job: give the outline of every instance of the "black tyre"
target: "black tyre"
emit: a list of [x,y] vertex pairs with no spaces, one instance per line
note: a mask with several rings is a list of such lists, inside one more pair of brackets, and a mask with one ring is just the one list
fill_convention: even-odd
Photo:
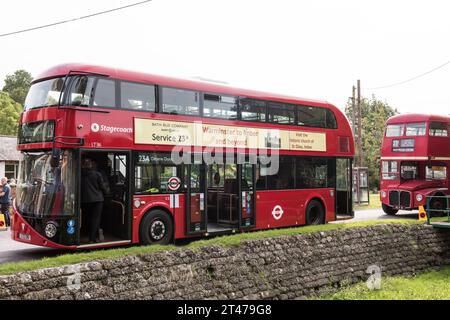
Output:
[[154,244],[160,244],[164,245],[168,244],[172,241],[173,235],[173,230],[174,230],[172,221],[169,215],[165,211],[161,210],[153,210],[144,217],[141,222],[140,227],[140,240],[141,244],[145,245]]
[[382,203],[382,208],[384,212],[388,215],[395,215],[398,211],[398,209],[395,209],[387,205],[383,204]]
[[430,217],[441,217],[446,215],[444,211],[446,208],[446,206],[445,199],[439,198],[432,198],[430,202],[430,209],[429,211]]
[[309,225],[315,225],[324,224],[325,222],[325,210],[321,202],[317,200],[313,200],[311,201],[310,201],[306,209],[306,224]]

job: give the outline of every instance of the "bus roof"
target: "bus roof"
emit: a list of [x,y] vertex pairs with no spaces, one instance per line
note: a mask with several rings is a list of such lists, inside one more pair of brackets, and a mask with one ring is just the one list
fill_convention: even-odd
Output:
[[37,82],[47,78],[67,75],[70,71],[75,74],[79,72],[97,74],[107,76],[113,78],[124,80],[154,84],[185,89],[197,90],[205,92],[235,95],[264,100],[274,100],[288,103],[305,104],[313,106],[318,106],[327,107],[333,110],[340,110],[333,105],[325,101],[308,99],[259,91],[236,88],[230,86],[211,83],[202,81],[198,81],[157,75],[108,67],[77,63],[69,63],[55,66],[41,73],[33,82]]
[[431,121],[446,122],[450,123],[450,116],[439,115],[425,114],[399,114],[401,115],[396,115],[392,117],[387,120],[386,124],[397,124],[401,123],[418,122],[429,122]]

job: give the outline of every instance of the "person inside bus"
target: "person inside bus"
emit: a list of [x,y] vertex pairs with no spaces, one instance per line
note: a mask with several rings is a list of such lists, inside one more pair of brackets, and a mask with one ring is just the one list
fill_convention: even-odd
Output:
[[98,233],[101,221],[101,217],[105,196],[107,193],[107,189],[104,184],[102,176],[94,167],[93,160],[87,157],[83,159],[81,177],[81,208],[85,215],[88,222],[89,238],[89,243],[93,243],[98,242]]

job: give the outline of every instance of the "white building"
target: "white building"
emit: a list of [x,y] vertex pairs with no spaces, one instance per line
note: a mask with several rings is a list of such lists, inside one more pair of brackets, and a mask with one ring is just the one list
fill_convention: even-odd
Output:
[[17,137],[13,136],[4,136],[0,135],[0,177],[14,178],[17,179],[19,161],[21,156],[20,152],[16,150],[17,142]]

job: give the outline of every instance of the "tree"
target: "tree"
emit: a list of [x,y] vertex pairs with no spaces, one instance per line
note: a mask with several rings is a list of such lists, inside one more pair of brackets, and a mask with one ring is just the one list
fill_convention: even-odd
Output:
[[20,104],[14,101],[7,93],[0,91],[0,135],[17,135],[17,131],[20,114],[22,112],[22,108]]
[[[362,140],[363,160],[364,166],[369,167],[369,181],[371,189],[379,189],[379,181],[380,159],[381,145],[383,138],[385,123],[387,119],[399,112],[386,102],[378,100],[373,95],[371,99],[364,98],[361,102],[362,132]],[[351,123],[352,121],[352,106],[349,104],[346,109],[346,114]]]
[[23,106],[25,101],[26,96],[31,84],[32,78],[31,74],[25,70],[16,70],[13,75],[7,75],[5,80],[5,84],[2,90],[8,93],[13,100]]

